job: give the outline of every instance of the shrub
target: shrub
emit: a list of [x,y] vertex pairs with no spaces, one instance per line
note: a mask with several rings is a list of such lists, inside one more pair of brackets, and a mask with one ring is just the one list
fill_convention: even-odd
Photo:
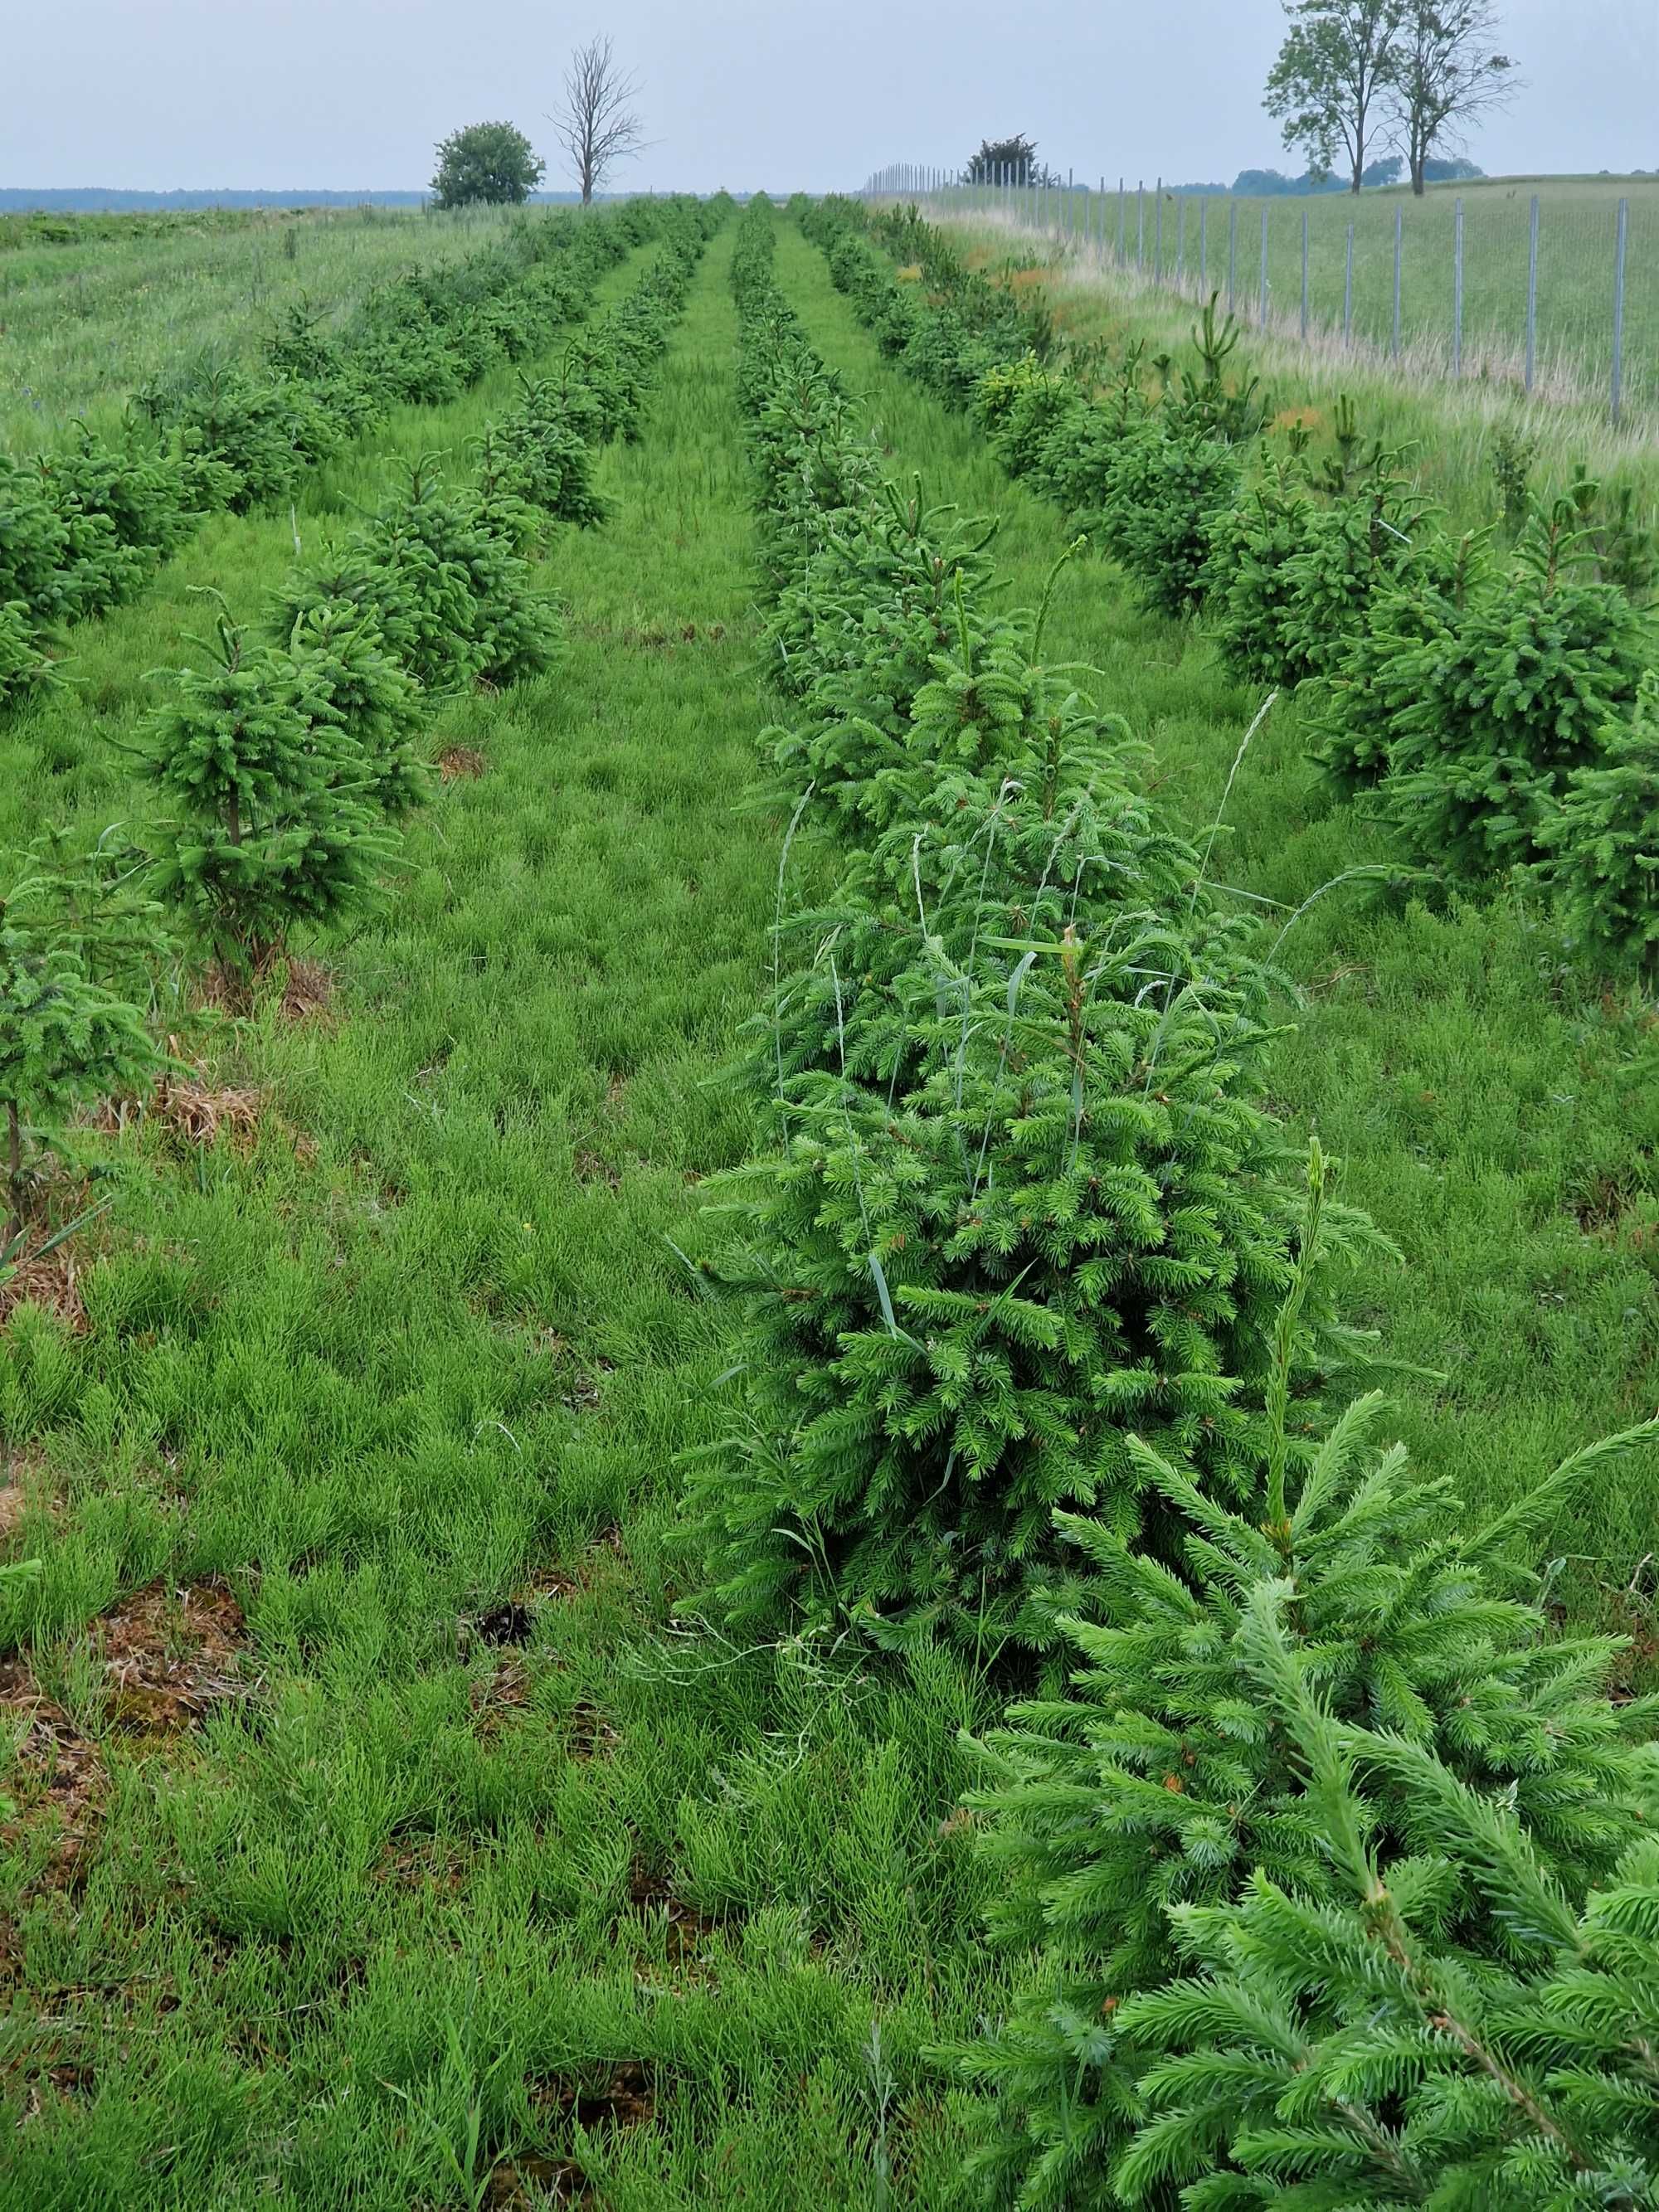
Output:
[[473,498],[445,493],[435,480],[422,480],[417,471],[409,492],[386,503],[368,538],[378,562],[404,586],[408,599],[421,610],[421,645],[411,672],[430,688],[483,679],[500,686],[549,666],[557,650],[558,623],[551,605],[532,592],[530,569],[505,541],[487,527]]
[[43,487],[66,530],[70,562],[80,564],[83,578],[75,587],[84,609],[111,605],[136,588],[158,560],[174,551],[190,535],[194,522],[183,473],[176,463],[161,455],[145,457],[131,448],[118,452],[81,428],[78,445],[39,459]]
[[75,1109],[135,1086],[155,1068],[159,1059],[137,1009],[106,990],[88,974],[83,940],[51,911],[52,886],[36,875],[16,885],[0,902],[0,1113],[6,1220],[0,1239],[0,1265],[17,1256],[25,1237],[33,1154],[61,1150]]
[[1654,526],[1642,520],[1636,509],[1636,487],[1626,483],[1610,494],[1579,464],[1568,493],[1600,580],[1619,586],[1639,605],[1650,601],[1659,567]]
[[242,630],[221,617],[204,666],[177,672],[167,699],[151,714],[146,732],[146,768],[166,809],[154,832],[155,894],[179,910],[190,931],[207,942],[228,969],[245,974],[277,947],[301,921],[326,925],[368,903],[397,844],[362,799],[368,779],[361,754],[336,725],[308,721],[298,702],[294,663],[283,653],[250,644]]
[[557,388],[549,381],[523,380],[520,401],[497,428],[498,488],[551,518],[587,527],[603,521],[607,509],[592,483],[592,460],[589,447]]
[[1164,404],[1173,428],[1182,434],[1241,446],[1257,435],[1272,415],[1272,404],[1255,376],[1242,384],[1229,382],[1228,366],[1242,339],[1242,329],[1231,312],[1218,320],[1218,294],[1212,294],[1189,334],[1197,361],[1197,373],[1183,364],[1177,382],[1167,390]]
[[1189,974],[1251,978],[1238,928],[1201,892],[1194,850],[1152,817],[1129,780],[1137,757],[1078,696],[1048,676],[1041,686],[1057,726],[1050,750],[1011,773],[985,776],[923,758],[906,774],[912,803],[892,807],[892,825],[853,854],[830,902],[787,919],[786,945],[811,947],[787,968],[757,1034],[757,1083],[792,1097],[796,1079],[812,1072],[838,1073],[889,1097],[909,1097],[945,1047],[939,1012],[941,993],[958,1019],[969,997],[1002,1003],[1034,939],[1058,940],[1069,924],[1091,937],[1110,923],[1132,934],[1158,938],[1166,955],[1177,939],[1163,917],[1182,915],[1179,941]]
[[631,362],[628,361],[599,333],[590,332],[574,336],[566,348],[562,386],[568,395],[572,386],[580,386],[586,392],[592,428],[584,427],[583,434],[599,443],[631,442],[637,438],[640,410],[643,394],[642,381]]
[[395,819],[407,815],[432,797],[432,778],[414,736],[425,703],[420,686],[385,649],[370,618],[356,605],[340,600],[323,602],[307,610],[296,621],[289,640],[295,702],[325,757],[351,763],[352,779],[363,801]]
[[1181,947],[1154,919],[1037,940],[1032,960],[1002,992],[963,987],[936,962],[937,1002],[919,1006],[929,1073],[898,1103],[830,1076],[794,1091],[781,1153],[734,1178],[732,1201],[744,1237],[717,1265],[746,1310],[744,1425],[694,1466],[690,1506],[710,1564],[707,1608],[752,1625],[789,1613],[855,1621],[894,1644],[939,1638],[979,1654],[1050,1644],[1075,1580],[1051,1528],[1055,1507],[1097,1510],[1124,1534],[1141,1534],[1144,1480],[1128,1437],[1143,1428],[1194,1460],[1219,1495],[1237,1495],[1256,1448],[1271,1329],[1299,1233],[1299,1212],[1278,1130],[1250,1100],[1251,1028],[1228,988],[1201,980],[1141,997],[1149,969],[1180,975]]
[[1269,475],[1218,522],[1203,583],[1222,658],[1244,679],[1274,685],[1297,685],[1339,665],[1352,642],[1369,633],[1373,597],[1395,587],[1415,592],[1440,585],[1445,576],[1446,540],[1417,510],[1391,469],[1391,457],[1379,456],[1360,492],[1322,500],[1291,464]]
[[386,499],[373,522],[354,532],[339,559],[292,580],[276,609],[276,635],[286,640],[298,618],[326,600],[349,600],[370,618],[385,648],[429,692],[464,687],[482,680],[505,684],[549,665],[557,647],[557,620],[550,605],[531,592],[529,568],[496,530],[476,495],[447,492],[427,463],[415,465],[407,489]]
[[1629,708],[1652,651],[1651,636],[1622,592],[1581,575],[1582,547],[1569,501],[1524,533],[1512,569],[1498,587],[1473,594],[1449,623],[1437,623],[1422,643],[1404,647],[1381,679],[1398,703],[1391,717],[1388,804],[1410,848],[1425,857],[1468,874],[1537,856],[1536,834],[1575,769],[1593,764],[1600,731],[1611,714]]
[[[1336,1899],[1314,1899],[1259,1875],[1233,1905],[1183,1908],[1174,1917],[1192,1974],[1125,2007],[1125,2028],[1160,2054],[1141,2085],[1152,2113],[1119,2170],[1119,2190],[1132,2203],[1161,2202],[1170,2182],[1193,2177],[1182,2201],[1194,2209],[1282,2201],[1551,2206],[1652,2204],[1659,2159],[1659,2098],[1651,2068],[1651,2028],[1659,1999],[1659,1843],[1644,1838],[1625,1850],[1591,1887],[1564,1895],[1553,1861],[1501,1802],[1459,1784],[1430,1753],[1391,1739],[1349,1739],[1305,1692],[1296,1705],[1279,1689],[1283,1724],[1316,1775],[1320,1826],[1341,1880]],[[1366,1768],[1398,1790],[1420,1793],[1422,1849],[1390,1854],[1367,1836],[1376,1791]],[[1470,1937],[1455,1923],[1471,1906],[1487,1925]]]
[[299,398],[301,387],[261,382],[235,367],[207,368],[178,398],[172,408],[182,454],[191,462],[212,462],[228,472],[228,495],[223,503],[242,513],[289,496],[309,456],[325,436],[319,410]]
[[[799,736],[818,717],[864,714],[896,734],[913,698],[930,672],[932,656],[949,641],[948,613],[954,577],[959,571],[970,594],[982,575],[991,525],[960,520],[950,507],[927,508],[918,484],[908,500],[890,485],[864,517],[854,507],[817,514],[805,558],[789,562],[787,534],[781,532],[777,556],[781,574],[793,573],[765,613],[764,635],[777,688],[808,702],[804,730],[787,732],[777,753],[780,764],[799,751]],[[860,445],[848,457],[848,468],[863,471],[869,450]],[[763,732],[763,746],[774,744],[777,732]]]
[[22,605],[31,626],[54,624],[73,612],[73,599],[64,572],[69,544],[68,532],[45,493],[38,475],[0,453],[0,605]]
[[1078,520],[1135,578],[1145,605],[1176,618],[1192,613],[1204,599],[1204,574],[1218,519],[1236,494],[1238,461],[1231,448],[1212,439],[1172,434],[1155,419],[1122,440],[1107,479],[1105,501],[1098,514],[1083,514]]
[[386,319],[365,342],[359,356],[364,377],[392,404],[442,406],[459,398],[465,388],[459,363],[443,334],[433,326],[416,302],[415,313],[406,320]]
[[1535,840],[1546,854],[1539,875],[1560,900],[1570,927],[1620,953],[1650,962],[1659,941],[1659,674],[1650,672],[1643,679],[1631,720],[1616,715],[1603,726],[1595,762],[1571,773],[1561,806],[1539,826]]
[[1491,587],[1485,536],[1467,535],[1458,541],[1431,528],[1419,536],[1413,563],[1401,580],[1379,583],[1374,589],[1364,624],[1340,636],[1322,676],[1306,696],[1304,712],[1310,752],[1327,781],[1344,797],[1379,782],[1388,769],[1397,714],[1410,702],[1409,657],[1432,640],[1455,631],[1473,597]]
[[50,663],[36,644],[36,632],[27,605],[21,601],[0,602],[0,707],[11,703],[49,672]]
[[[1079,1669],[1064,1694],[1018,1706],[988,1747],[987,1851],[999,1881],[998,1941],[1042,1962],[1010,2019],[965,2061],[1000,2098],[1000,2137],[981,2162],[990,2191],[1034,2212],[1078,2212],[1139,2202],[1192,2204],[1579,2202],[1479,2183],[1549,2155],[1502,2076],[1527,2081],[1542,2109],[1583,2112],[1597,2153],[1613,2152],[1626,2125],[1650,2138],[1651,2108],[1620,2093],[1637,2069],[1603,2054],[1619,1993],[1610,1987],[1601,2027],[1572,2034],[1568,1929],[1594,1883],[1625,1881],[1656,1797],[1647,1715],[1606,1695],[1614,1639],[1556,1640],[1510,1554],[1550,1527],[1589,1472],[1653,1428],[1590,1449],[1479,1536],[1444,1484],[1413,1479],[1401,1449],[1373,1450],[1380,1401],[1363,1399],[1331,1427],[1299,1473],[1287,1420],[1297,1325],[1289,1305],[1279,1333],[1267,1452],[1246,1502],[1233,1508],[1197,1474],[1134,1443],[1134,1463],[1187,1533],[1168,1564],[1145,1557],[1098,1520],[1063,1519],[1095,1579],[1087,1604],[1063,1625]],[[1555,2048],[1541,2014],[1558,1967]]]
[[1055,374],[1029,353],[1013,363],[988,370],[975,389],[970,411],[974,422],[987,433],[998,459],[1012,475],[1024,476],[1037,467],[1051,436],[1064,435],[1085,409],[1070,379]]
[[[977,604],[986,572],[987,526],[901,499],[889,488],[895,526],[829,532],[769,617],[769,631],[779,640],[792,678],[805,691],[804,720],[795,728],[764,730],[761,740],[795,793],[810,784],[817,808],[848,815],[880,809],[878,780],[883,771],[937,758],[940,744],[952,751],[959,767],[993,757],[999,730],[1018,729],[1028,703],[1022,659],[1009,683],[1008,654],[1018,649],[1007,623],[988,623]],[[915,717],[925,693],[936,710],[922,727]],[[957,679],[956,706],[931,687]]]
[[1147,410],[1127,386],[1121,386],[1110,406],[1083,405],[1060,415],[1041,445],[1033,471],[1038,488],[1062,508],[1074,526],[1081,527],[1083,516],[1100,510],[1106,498],[1110,473],[1126,435],[1146,422]]

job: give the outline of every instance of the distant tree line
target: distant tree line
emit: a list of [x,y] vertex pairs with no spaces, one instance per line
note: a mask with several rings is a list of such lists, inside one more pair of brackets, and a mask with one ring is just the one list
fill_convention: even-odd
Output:
[[[1257,198],[1338,193],[1352,191],[1351,179],[1310,169],[1293,176],[1272,167],[1241,169],[1231,185],[1220,182],[1187,183],[1170,185],[1169,189],[1194,194]],[[1456,158],[1425,161],[1425,183],[1468,181],[1483,178],[1486,173],[1470,160]],[[1407,169],[1403,156],[1389,155],[1368,163],[1361,175],[1361,185],[1370,190],[1399,184]]]
[[[1036,143],[1021,134],[996,140],[985,139],[962,167],[961,181],[971,184],[1011,184],[1019,186],[1061,185],[1066,178],[1039,159]],[[1220,181],[1170,184],[1165,189],[1206,196],[1276,197],[1335,192],[1353,189],[1348,179],[1313,167],[1294,177],[1273,167],[1241,169],[1231,185]],[[1482,178],[1486,173],[1468,159],[1427,159],[1423,166],[1425,183],[1459,181]],[[1398,184],[1407,169],[1404,156],[1396,154],[1373,159],[1362,171],[1358,183],[1367,189]]]

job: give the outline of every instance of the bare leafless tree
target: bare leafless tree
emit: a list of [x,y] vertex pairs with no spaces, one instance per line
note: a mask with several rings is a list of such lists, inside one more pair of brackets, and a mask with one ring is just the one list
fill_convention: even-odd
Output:
[[617,161],[635,157],[645,143],[642,126],[632,104],[640,90],[637,79],[617,63],[609,36],[597,36],[575,50],[564,79],[564,106],[550,118],[567,154],[569,170],[580,187],[582,204],[587,205]]
[[1455,148],[1468,126],[1481,114],[1507,106],[1523,85],[1512,58],[1491,46],[1499,21],[1496,0],[1409,0],[1397,47],[1391,88],[1396,141],[1407,162],[1413,193],[1424,193],[1425,163],[1438,149]]

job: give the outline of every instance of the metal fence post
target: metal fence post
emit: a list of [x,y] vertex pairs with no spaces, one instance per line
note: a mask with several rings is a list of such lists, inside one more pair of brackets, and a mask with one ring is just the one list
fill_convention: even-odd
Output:
[[1268,205],[1264,202],[1261,211],[1259,322],[1264,329],[1267,320],[1268,303]]
[[1615,257],[1611,402],[1611,421],[1615,428],[1620,425],[1622,404],[1622,362],[1626,296],[1626,277],[1629,209],[1628,198],[1620,198],[1618,206]]
[[1309,328],[1309,234],[1308,215],[1304,208],[1301,221],[1301,279],[1300,335],[1304,343],[1307,339]]
[[1355,229],[1353,222],[1349,222],[1346,232],[1343,326],[1345,349],[1351,347],[1352,332],[1353,272]]
[[1229,247],[1227,294],[1227,310],[1231,315],[1234,310],[1236,295],[1237,215],[1237,200],[1230,197],[1229,206]]
[[1161,283],[1163,272],[1162,249],[1163,219],[1163,192],[1161,175],[1155,182],[1155,236],[1153,274],[1155,282]]
[[1460,196],[1455,202],[1454,227],[1453,374],[1455,379],[1462,376],[1464,288],[1464,203]]
[[1403,237],[1403,208],[1397,206],[1395,243],[1393,313],[1391,358],[1397,362],[1400,357],[1401,320],[1401,281]]
[[1530,396],[1534,388],[1536,349],[1538,274],[1540,228],[1540,197],[1534,193],[1531,200],[1526,333],[1525,391]]

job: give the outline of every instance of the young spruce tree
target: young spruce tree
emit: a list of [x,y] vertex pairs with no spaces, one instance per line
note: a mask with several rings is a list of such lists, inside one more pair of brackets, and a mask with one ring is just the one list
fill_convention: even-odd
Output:
[[144,758],[163,810],[153,831],[155,890],[231,972],[246,975],[302,922],[327,926],[371,902],[398,841],[364,799],[373,781],[361,747],[337,721],[311,721],[300,703],[295,664],[286,653],[251,643],[246,632],[222,615],[211,640],[201,641],[207,665],[175,672],[167,696],[149,717]]
[[[1654,2075],[1620,2021],[1652,1986],[1650,1825],[1659,1805],[1651,1704],[1607,1696],[1617,1640],[1556,1636],[1517,1561],[1613,1460],[1659,1436],[1654,1423],[1583,1452],[1480,1534],[1445,1485],[1413,1476],[1402,1448],[1376,1449],[1381,1401],[1362,1398],[1304,1449],[1290,1425],[1307,1266],[1318,1249],[1323,1164],[1314,1152],[1310,1236],[1278,1326],[1264,1452],[1246,1495],[1231,1505],[1189,1465],[1134,1443],[1132,1455],[1185,1535],[1159,1561],[1095,1517],[1064,1516],[1089,1595],[1062,1625],[1078,1666],[1066,1692],[1018,1706],[987,1746],[986,1848],[1000,1881],[994,1931],[1017,1957],[1040,1958],[1011,2015],[964,2062],[999,2099],[1000,2132],[978,2166],[988,2197],[1035,2212],[1100,2212],[1126,2204],[1360,2206],[1646,2203],[1645,2196],[1571,2194],[1562,2178],[1638,2174],[1653,2146]],[[1618,1927],[1641,1931],[1628,1975],[1595,1986],[1618,1953],[1595,1945],[1598,1884]]]

